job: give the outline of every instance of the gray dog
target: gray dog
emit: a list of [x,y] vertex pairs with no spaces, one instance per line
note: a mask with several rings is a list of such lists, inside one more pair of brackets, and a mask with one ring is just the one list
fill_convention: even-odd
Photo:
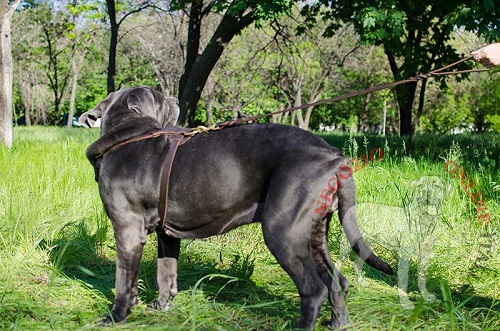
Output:
[[87,127],[92,127],[97,118],[101,118],[101,137],[87,149],[87,156],[94,166],[102,200],[113,225],[117,251],[116,274],[116,299],[110,315],[105,318],[105,323],[124,322],[130,310],[138,301],[138,275],[144,244],[149,233],[156,232],[158,239],[157,279],[160,296],[149,307],[166,310],[177,293],[177,263],[181,238],[202,238],[224,233],[241,225],[259,221],[262,225],[265,242],[279,263],[294,281],[300,295],[301,307],[299,327],[311,330],[323,301],[328,296],[332,314],[330,326],[338,328],[349,323],[346,305],[348,282],[335,268],[328,253],[327,241],[328,221],[333,211],[338,210],[343,229],[354,250],[371,266],[392,275],[391,267],[372,253],[362,238],[354,214],[346,212],[355,205],[356,193],[348,158],[319,138],[298,128],[276,125],[241,125],[195,135],[178,149],[172,165],[168,187],[168,207],[165,219],[160,216],[160,175],[165,156],[172,144],[172,139],[164,135],[129,142],[131,138],[175,125],[179,111],[175,100],[147,87],[135,87],[113,92],[93,109],[83,114],[78,121]]

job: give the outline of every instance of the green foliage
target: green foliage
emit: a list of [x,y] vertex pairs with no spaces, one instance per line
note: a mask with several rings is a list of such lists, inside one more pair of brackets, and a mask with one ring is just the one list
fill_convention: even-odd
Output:
[[486,119],[490,124],[491,129],[498,133],[500,133],[500,116],[499,114],[495,114],[493,115],[486,115]]
[[[234,0],[230,1],[213,1],[209,6],[213,7],[216,13],[222,13],[227,11],[231,15],[239,15],[246,10],[254,12],[258,20],[259,21],[263,21],[275,19],[284,14],[290,12],[293,4],[298,1],[290,0],[281,0],[277,1],[267,0],[254,0],[250,1],[238,0]],[[192,1],[193,0],[173,0],[170,5],[173,10],[185,10]]]
[[432,133],[449,133],[453,131],[472,132],[500,132],[497,121],[500,114],[500,110],[498,106],[500,103],[500,75],[495,72],[482,73],[484,74],[477,73],[471,74],[469,80],[459,82],[451,80],[449,87],[445,92],[441,93],[431,102],[426,105],[426,110],[420,121],[420,129],[425,132]]
[[459,129],[468,130],[468,126],[470,123],[471,112],[467,101],[467,96],[456,96],[450,93],[445,93],[439,98],[437,102],[429,106],[429,109],[426,114],[421,117],[420,122],[423,132],[445,134],[449,133],[454,129]]
[[[331,22],[329,32],[337,30],[341,22],[352,24],[362,43],[374,45],[382,45],[389,61],[394,79],[399,80],[415,76],[420,73],[428,72],[434,68],[439,68],[456,61],[463,57],[449,43],[453,31],[458,27],[465,26],[466,31],[474,31],[491,39],[494,35],[498,35],[498,28],[499,23],[498,14],[500,5],[490,2],[486,5],[479,6],[472,2],[464,0],[451,2],[446,0],[438,1],[429,0],[416,2],[411,0],[401,1],[386,0],[382,1],[320,1],[306,5],[303,14],[315,16],[320,15]],[[416,83],[396,87],[400,113],[401,129],[400,134],[409,135],[413,131],[412,108],[416,94]],[[460,63],[457,68],[466,69],[470,68],[470,63]],[[436,78],[445,88],[446,76]]]
[[[244,8],[256,15],[259,29],[252,25],[231,41],[210,77],[214,86],[206,89],[198,106],[195,119],[196,124],[205,124],[208,119],[206,110],[210,105],[215,122],[232,118],[265,113],[293,106],[296,99],[303,103],[329,98],[393,80],[383,46],[359,46],[363,43],[385,44],[399,59],[408,56],[417,67],[400,67],[408,73],[425,71],[430,59],[457,49],[457,41],[446,42],[445,48],[437,50],[430,46],[440,34],[428,24],[437,21],[448,39],[449,30],[444,30],[445,25],[473,14],[463,6],[452,14],[453,4],[449,8],[440,4],[417,7],[409,4],[405,10],[389,1],[378,3],[335,2],[330,10],[324,2],[295,5],[296,1],[244,1],[205,2],[207,35],[203,34],[202,45],[207,42],[223,12],[229,9],[236,12]],[[13,25],[14,56],[15,62],[14,92],[16,120],[28,112],[31,118],[31,124],[60,124],[64,113],[68,112],[72,73],[71,60],[84,56],[79,76],[75,106],[77,115],[93,107],[106,96],[106,77],[109,35],[104,2],[64,2],[37,1],[20,7]],[[116,87],[150,85],[171,96],[178,96],[178,83],[183,70],[187,26],[178,9],[188,10],[191,1],[180,0],[168,4],[153,2],[148,4],[167,6],[166,12],[141,12],[129,17],[121,26],[117,62]],[[498,130],[498,74],[483,74],[483,79],[469,78],[475,83],[468,85],[467,81],[449,82],[450,89],[443,94],[430,92],[418,129],[422,132],[447,132],[472,128],[474,132]],[[315,129],[325,126],[347,131],[368,132],[381,132],[384,108],[387,112],[386,133],[396,133],[398,129],[397,91],[388,94],[376,93],[313,108],[308,128]],[[418,50],[407,43],[409,29],[426,28]],[[119,9],[126,10],[139,7],[143,2],[131,0],[116,2]],[[458,44],[473,48],[480,42],[461,35]],[[57,51],[51,57],[43,28],[49,32],[49,40]],[[354,11],[355,23],[343,22],[340,17]],[[290,117],[279,119],[284,123],[298,125],[298,120]],[[445,13],[441,21],[430,18],[440,10]],[[492,10],[491,4],[485,5],[483,11]],[[300,8],[307,16],[303,17],[297,13]],[[315,19],[321,13],[326,20]],[[451,59],[444,56],[442,63]]]
[[362,36],[364,42],[371,44],[377,44],[382,40],[387,40],[394,35],[403,35],[404,31],[404,22],[405,14],[394,6],[389,7],[391,8],[383,8],[367,7],[362,10],[356,18],[361,20],[362,26],[365,32]]
[[474,116],[475,129],[480,132],[486,131],[490,128],[499,133],[498,126],[495,126],[495,121],[500,115],[500,110],[499,106],[500,102],[500,73],[492,74],[487,78],[481,81],[478,87],[474,88],[470,96],[469,103]]
[[464,26],[467,31],[477,31],[478,34],[485,37],[490,42],[500,39],[500,32],[498,28],[499,20],[500,5],[497,1],[489,0],[484,1],[465,1],[459,6],[457,8],[453,14],[451,15],[455,23],[459,26]]
[[[103,96],[98,87],[103,80],[105,51],[97,50],[99,46],[98,31],[94,22],[94,15],[99,9],[98,3],[90,2],[83,4],[76,2],[58,4],[48,1],[41,1],[35,5],[23,7],[21,11],[17,14],[19,19],[13,21],[13,52],[15,64],[15,71],[14,82],[18,100],[16,112],[21,114],[29,111],[31,119],[31,124],[60,124],[62,120],[62,114],[68,112],[71,81],[75,73],[72,64],[72,60],[84,68],[79,72],[80,87],[77,91],[76,110],[77,114],[87,110],[95,105]],[[79,58],[87,56],[87,61],[81,61]],[[90,90],[95,94],[89,95]]]
[[337,19],[346,20],[353,23],[363,42],[371,44],[383,45],[390,54],[397,58],[401,57],[404,61],[399,67],[400,72],[394,74],[397,79],[406,78],[421,72],[426,72],[433,67],[438,67],[456,61],[459,57],[453,48],[447,47],[444,43],[449,37],[455,22],[449,18],[456,8],[462,6],[455,1],[451,7],[447,1],[431,1],[416,3],[409,0],[399,4],[389,0],[387,1],[374,1],[361,5],[355,2],[336,2],[331,9]]

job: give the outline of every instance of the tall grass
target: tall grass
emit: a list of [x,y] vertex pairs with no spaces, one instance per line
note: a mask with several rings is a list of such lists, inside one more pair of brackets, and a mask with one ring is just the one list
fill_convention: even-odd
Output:
[[[0,330],[99,330],[99,316],[106,314],[114,298],[114,241],[109,221],[104,213],[91,167],[85,158],[85,149],[98,135],[96,131],[52,128],[15,128],[15,146],[10,150],[0,148]],[[430,268],[430,288],[439,299],[428,304],[421,299],[414,276],[410,278],[410,297],[415,303],[415,310],[407,311],[399,305],[396,279],[365,267],[369,286],[363,287],[356,283],[354,273],[349,264],[343,264],[342,270],[351,284],[348,307],[354,330],[500,330],[500,292],[497,282],[500,276],[500,255],[495,246],[488,247],[488,260],[478,263],[481,237],[485,229],[478,224],[475,208],[458,180],[444,170],[443,164],[447,158],[454,157],[466,163],[468,159],[467,147],[457,139],[454,153],[451,147],[441,148],[438,156],[403,156],[403,143],[357,138],[356,143],[348,137],[342,137],[342,143],[337,145],[353,158],[376,147],[384,148],[384,159],[372,163],[355,173],[359,201],[399,205],[403,202],[396,186],[405,187],[412,180],[425,175],[436,175],[444,179],[451,188],[442,211],[440,231]],[[132,312],[127,323],[109,329],[135,330],[292,330],[299,316],[299,299],[294,285],[266,248],[258,224],[237,229],[223,236],[194,241],[183,241],[179,266],[179,293],[171,310],[167,313],[148,310],[145,305],[155,298],[156,239],[151,235],[145,249],[139,284],[141,302]],[[471,162],[467,170],[483,193],[491,215],[494,245],[498,245],[500,204],[500,175],[493,165],[475,166]],[[334,215],[330,237],[331,255],[337,260],[340,227]],[[398,265],[390,252],[379,252],[394,265]],[[319,321],[329,319],[328,309],[323,309]],[[432,146],[434,138],[428,136],[428,146]],[[322,331],[321,322],[315,328]]]
[[359,146],[363,146],[366,142],[369,146],[376,147],[385,147],[392,157],[410,156],[415,159],[424,159],[429,161],[438,162],[442,161],[448,151],[455,143],[459,145],[463,156],[464,166],[470,169],[483,168],[490,169],[496,171],[500,169],[500,134],[485,134],[441,135],[437,136],[428,134],[415,136],[411,152],[407,145],[407,139],[396,136],[391,136],[385,137],[378,135],[369,135],[353,134],[349,135],[336,133],[319,133],[318,135],[334,146],[345,147],[350,145],[354,140]]

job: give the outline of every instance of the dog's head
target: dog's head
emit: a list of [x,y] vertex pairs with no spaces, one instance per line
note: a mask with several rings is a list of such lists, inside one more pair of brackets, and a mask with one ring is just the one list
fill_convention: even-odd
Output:
[[417,208],[421,209],[421,211],[430,215],[439,213],[439,211],[450,188],[445,183],[442,179],[436,176],[423,176],[412,182],[412,186],[414,190],[414,203]]
[[134,87],[126,88],[110,93],[106,99],[98,103],[96,107],[86,112],[79,117],[79,123],[88,128],[92,128],[98,119],[101,118],[101,131],[103,135],[106,132],[107,128],[130,116],[137,117],[137,113],[141,116],[148,116],[157,120],[162,127],[175,126],[179,113],[178,103],[176,98],[166,97],[161,93],[151,88],[142,86],[140,87]]

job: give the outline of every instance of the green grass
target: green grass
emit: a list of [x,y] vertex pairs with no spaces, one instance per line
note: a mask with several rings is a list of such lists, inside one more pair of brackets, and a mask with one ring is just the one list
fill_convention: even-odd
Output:
[[335,133],[319,133],[318,135],[325,139],[329,143],[342,149],[348,154],[349,150],[353,148],[353,143],[360,148],[360,153],[362,153],[366,144],[372,148],[378,147],[383,148],[384,152],[388,151],[391,157],[399,157],[408,155],[415,159],[423,159],[439,163],[446,155],[446,151],[450,149],[454,143],[460,145],[464,166],[469,169],[484,168],[495,170],[500,170],[500,135],[491,133],[479,135],[475,134],[449,135],[442,135],[436,136],[427,134],[423,135],[416,135],[414,142],[414,148],[408,152],[407,138],[402,138],[398,136],[391,136],[385,137],[378,135],[366,135],[358,134],[350,135]]
[[[10,150],[0,148],[0,330],[100,330],[99,316],[106,314],[114,298],[114,241],[111,226],[103,210],[91,167],[85,158],[85,148],[98,137],[98,132],[89,130],[39,127],[35,128],[16,128],[14,147]],[[421,151],[411,157],[402,156],[403,143],[372,138],[365,140],[359,136],[356,143],[346,135],[326,138],[341,141],[337,145],[353,158],[380,146],[384,151],[384,159],[355,172],[359,201],[401,205],[402,199],[395,186],[406,187],[410,181],[424,175],[436,175],[444,179],[451,187],[442,211],[440,232],[431,262],[429,287],[439,299],[429,304],[421,300],[414,276],[410,278],[411,299],[415,302],[416,310],[404,310],[399,304],[395,278],[364,268],[370,285],[364,288],[356,283],[351,266],[344,262],[342,270],[351,284],[348,307],[354,330],[500,330],[500,254],[496,248],[499,243],[500,179],[497,166],[487,160],[498,160],[498,138],[460,137],[442,139],[455,142],[454,147],[434,143],[434,137],[422,137],[416,146],[427,146],[429,152]],[[140,278],[140,304],[132,310],[127,323],[105,330],[292,330],[299,316],[299,299],[294,285],[266,248],[258,224],[240,228],[225,235],[204,240],[183,241],[179,266],[179,294],[171,311],[166,313],[148,310],[145,305],[156,297],[155,272],[156,239],[151,235],[146,246]],[[482,192],[491,215],[491,230],[495,246],[489,248],[487,261],[478,262],[481,235],[486,230],[478,225],[475,209],[457,179],[444,170],[444,162],[450,158],[460,161]],[[330,235],[331,255],[337,260],[339,225],[333,220]],[[477,153],[477,160],[470,160],[470,144],[467,139],[481,141],[486,152]],[[315,329],[322,330],[321,322],[329,318],[328,309],[323,309]],[[395,266],[394,256],[389,252],[379,252]]]

